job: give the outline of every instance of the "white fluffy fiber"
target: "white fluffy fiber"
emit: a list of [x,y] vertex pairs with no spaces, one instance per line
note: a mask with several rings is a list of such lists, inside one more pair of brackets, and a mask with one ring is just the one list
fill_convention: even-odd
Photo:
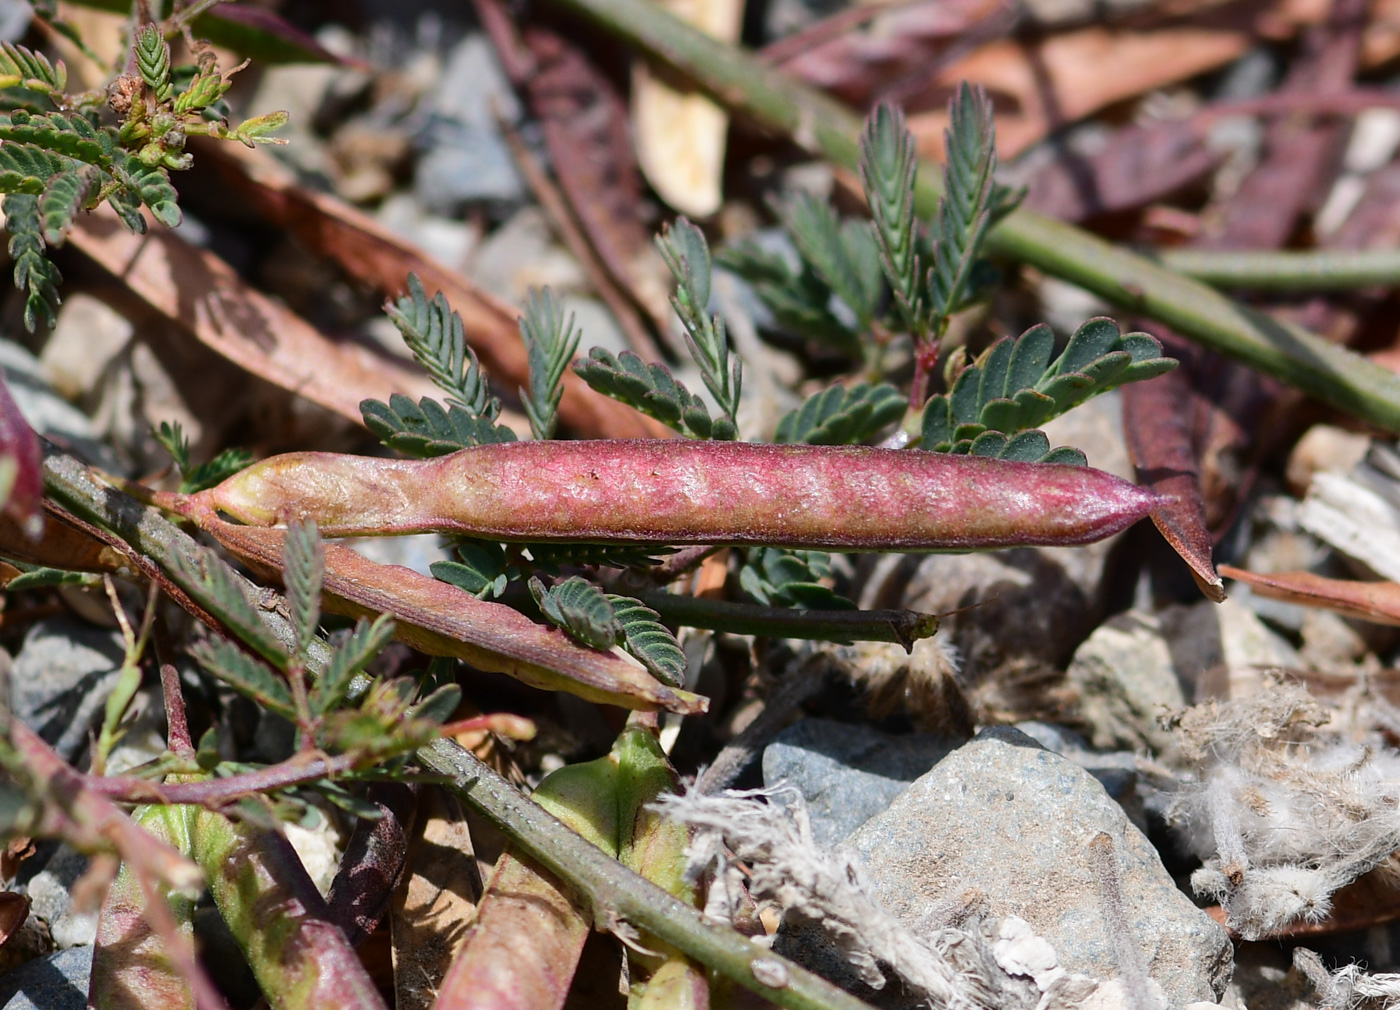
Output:
[[1249,940],[1273,933],[1298,920],[1318,921],[1328,913],[1333,892],[1382,862],[1400,846],[1400,754],[1381,741],[1374,706],[1354,703],[1337,710],[1325,709],[1300,685],[1273,679],[1260,693],[1243,699],[1197,706],[1175,718],[1186,754],[1195,760],[1198,775],[1179,792],[1171,814],[1205,864],[1191,879],[1196,892],[1220,900],[1232,927]]

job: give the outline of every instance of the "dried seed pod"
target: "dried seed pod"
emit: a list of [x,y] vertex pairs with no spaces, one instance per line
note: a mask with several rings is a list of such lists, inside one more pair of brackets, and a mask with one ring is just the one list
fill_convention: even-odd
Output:
[[307,452],[272,457],[193,497],[170,499],[168,505],[191,516],[217,509],[253,526],[313,519],[327,536],[457,533],[498,540],[650,544],[750,544],[843,550],[962,550],[1094,542],[1123,529],[1170,501],[1104,472],[1081,466],[1022,463],[908,450],[665,440],[543,441],[480,446],[435,459],[407,461]]

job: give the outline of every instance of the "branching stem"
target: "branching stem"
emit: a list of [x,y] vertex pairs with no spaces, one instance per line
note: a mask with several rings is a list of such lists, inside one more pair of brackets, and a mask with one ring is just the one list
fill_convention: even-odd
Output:
[[[1023,210],[1015,211],[989,233],[986,243],[988,253],[1018,260],[1080,286],[1129,311],[1155,318],[1201,345],[1234,358],[1389,431],[1400,432],[1400,377],[1316,335],[1239,304],[1207,285],[1075,227]],[[557,0],[690,78],[732,110],[792,139],[802,148],[849,170],[857,169],[860,121],[845,105],[763,64],[754,56],[713,39],[645,0]],[[917,213],[926,218],[935,212],[940,194],[937,169],[923,164],[919,169],[915,200]]]

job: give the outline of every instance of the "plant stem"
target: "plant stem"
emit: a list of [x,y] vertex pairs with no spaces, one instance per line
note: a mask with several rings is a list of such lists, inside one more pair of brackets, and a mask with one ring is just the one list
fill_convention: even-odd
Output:
[[[1018,260],[1087,289],[1126,310],[1155,318],[1201,345],[1240,360],[1345,411],[1388,430],[1400,432],[1400,377],[1311,333],[1235,303],[1212,288],[1073,226],[1020,209],[1005,219],[986,238],[988,252]],[[590,19],[689,78],[731,110],[789,138],[805,150],[855,172],[860,122],[846,106],[762,63],[752,55],[708,37],[646,0],[555,0]],[[917,213],[926,218],[935,212],[941,189],[937,168],[921,163],[915,197]]]
[[[758,946],[735,931],[705,920],[700,912],[636,874],[556,820],[465,749],[449,741],[439,741],[417,752],[420,761],[433,771],[452,778],[447,788],[490,820],[520,848],[583,895],[592,906],[595,921],[604,925],[622,920],[669,944],[785,1010],[870,1010],[868,1005],[793,963]],[[784,978],[784,985],[768,986],[755,977],[755,962],[768,962],[758,969],[760,976]]]
[[932,636],[939,627],[939,616],[906,610],[806,610],[715,600],[653,590],[634,593],[635,597],[656,611],[668,622],[732,633],[774,637],[842,641],[876,641],[897,643],[908,649],[918,640]]
[[1162,250],[1149,255],[1164,266],[1215,286],[1286,292],[1344,290],[1374,286],[1394,286],[1400,283],[1400,249],[1280,251],[1223,251],[1182,248]]

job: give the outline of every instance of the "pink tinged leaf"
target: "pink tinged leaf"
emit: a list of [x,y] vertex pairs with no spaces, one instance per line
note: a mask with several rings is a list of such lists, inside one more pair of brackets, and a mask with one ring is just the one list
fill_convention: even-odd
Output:
[[246,523],[263,526],[313,518],[328,536],[447,532],[510,541],[567,541],[639,544],[750,544],[843,550],[968,550],[1037,545],[1068,545],[1098,541],[1171,504],[1171,500],[1089,467],[1021,463],[906,450],[665,440],[525,442],[477,447],[432,460],[404,461],[320,453],[287,454],[256,464],[208,492],[170,503],[190,516],[221,510]]
[[1256,594],[1300,605],[1330,609],[1345,616],[1380,624],[1400,626],[1400,584],[1386,581],[1357,581],[1328,578],[1304,571],[1263,574],[1249,572],[1232,566],[1221,565],[1220,572],[1226,577],[1247,583]]
[[1198,586],[1207,598],[1219,603],[1225,599],[1223,583],[1213,564],[1212,541],[1206,522],[1205,506],[1199,483],[1199,469],[1190,433],[1191,401],[1190,378],[1180,368],[1145,382],[1129,384],[1122,389],[1124,426],[1129,450],[1141,482],[1168,502],[1151,514],[1157,529],[1189,567]]
[[8,891],[0,892],[0,946],[4,945],[13,936],[17,933],[27,920],[30,908],[30,899],[26,896]]
[[[560,630],[539,625],[510,607],[477,599],[464,591],[403,567],[376,564],[343,545],[327,544],[323,603],[327,610],[355,618],[387,613],[396,620],[396,638],[426,654],[457,657],[480,670],[505,674],[540,689],[565,691],[595,702],[645,710],[662,709],[691,714],[705,711],[708,703],[704,697],[665,686],[637,665],[614,654],[580,646]],[[283,532],[238,526],[203,516],[201,523],[225,548],[262,573],[276,578],[282,569]]]
[[434,1010],[558,1010],[566,1000],[591,923],[559,880],[528,857],[509,851],[501,857],[499,867],[479,907],[477,918],[460,954],[441,984]]
[[4,380],[0,377],[0,498],[5,514],[17,522],[30,540],[36,540],[43,532],[41,452],[38,437],[21,413]]

